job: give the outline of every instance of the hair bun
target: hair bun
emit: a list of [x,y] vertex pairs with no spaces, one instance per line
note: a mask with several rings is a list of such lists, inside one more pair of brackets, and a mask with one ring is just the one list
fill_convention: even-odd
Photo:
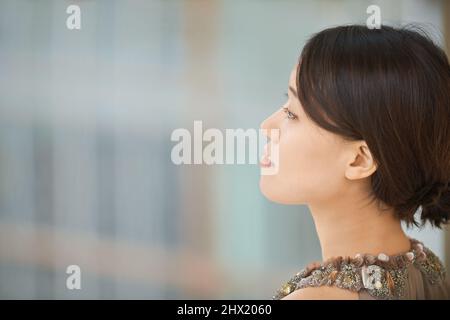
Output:
[[432,225],[439,225],[442,223],[446,224],[450,217],[450,181],[444,183],[440,182],[435,183],[424,188],[418,194],[420,202],[422,209],[421,220],[424,222],[428,220],[430,221]]

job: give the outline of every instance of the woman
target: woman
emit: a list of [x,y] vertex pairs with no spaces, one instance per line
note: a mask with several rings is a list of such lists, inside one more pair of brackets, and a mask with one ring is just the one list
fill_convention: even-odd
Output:
[[[364,26],[352,25],[327,29],[315,35],[307,42],[296,65],[290,74],[288,99],[282,107],[263,122],[261,127],[269,132],[279,132],[276,136],[268,135],[267,150],[261,161],[262,168],[277,166],[277,174],[261,176],[260,189],[269,200],[285,204],[307,204],[312,214],[322,249],[322,262],[312,263],[299,272],[277,291],[273,299],[449,299],[449,290],[444,267],[438,257],[421,243],[407,236],[402,229],[402,220],[408,225],[428,222],[439,228],[448,222],[450,211],[450,67],[445,53],[423,34],[412,29],[387,27],[370,30]],[[276,157],[271,153],[274,149],[278,153]]]

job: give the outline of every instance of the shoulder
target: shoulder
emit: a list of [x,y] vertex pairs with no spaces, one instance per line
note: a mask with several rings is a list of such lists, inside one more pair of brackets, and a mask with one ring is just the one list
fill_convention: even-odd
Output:
[[376,299],[400,299],[408,297],[411,286],[411,274],[415,268],[423,274],[430,284],[439,284],[445,279],[446,271],[442,263],[434,253],[417,240],[411,239],[411,250],[405,253],[389,256],[382,254],[376,256],[368,254],[357,255],[353,258],[347,257],[338,257],[323,263],[312,263],[300,271],[279,289],[272,299],[300,300],[315,299],[335,300],[346,299],[364,299],[369,296]]
[[334,286],[323,286],[319,287],[307,287],[296,290],[291,293],[283,298],[282,300],[358,300],[359,296],[358,292],[353,291],[339,288]]

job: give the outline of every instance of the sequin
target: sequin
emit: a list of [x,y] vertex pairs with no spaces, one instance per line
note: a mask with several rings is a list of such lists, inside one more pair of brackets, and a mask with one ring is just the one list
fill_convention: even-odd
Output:
[[414,253],[412,252],[408,252],[407,251],[406,256],[409,261],[413,261],[414,257]]
[[389,257],[385,254],[384,253],[380,253],[378,256],[378,260],[386,262],[389,261]]
[[380,267],[376,265],[372,265],[368,266],[363,266],[361,270],[363,282],[364,287],[370,290],[376,289],[380,289],[381,287],[381,280],[384,275],[384,270]]

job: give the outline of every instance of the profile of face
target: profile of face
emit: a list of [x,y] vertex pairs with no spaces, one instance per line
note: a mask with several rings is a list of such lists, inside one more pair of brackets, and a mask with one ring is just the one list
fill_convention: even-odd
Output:
[[[260,188],[265,197],[272,201],[284,204],[308,204],[314,202],[330,201],[351,194],[352,190],[360,192],[362,188],[370,188],[368,177],[377,169],[365,141],[348,141],[337,135],[321,128],[307,116],[297,96],[296,77],[297,64],[291,72],[288,85],[288,99],[282,107],[262,122],[261,127],[267,134],[268,141],[265,153],[261,161],[263,167],[274,165],[278,168],[277,173],[272,175],[260,175]],[[277,149],[278,156],[274,157],[270,152]],[[274,129],[278,133],[275,137],[269,133]],[[274,163],[272,158],[276,158],[279,163]]]

